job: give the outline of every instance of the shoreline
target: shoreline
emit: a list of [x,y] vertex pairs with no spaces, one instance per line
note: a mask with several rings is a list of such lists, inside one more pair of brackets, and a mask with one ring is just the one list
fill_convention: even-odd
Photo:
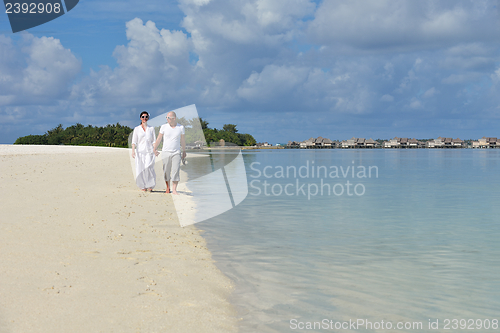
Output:
[[136,187],[129,161],[129,149],[85,146],[24,146],[0,145],[0,158],[2,165],[1,197],[5,210],[0,233],[0,246],[3,264],[0,280],[0,332],[134,332],[138,331],[199,332],[237,332],[237,313],[228,300],[234,287],[232,281],[217,268],[199,229],[192,226],[180,228],[171,197],[159,191],[165,187],[161,174],[157,172],[157,186],[153,193],[142,192]]

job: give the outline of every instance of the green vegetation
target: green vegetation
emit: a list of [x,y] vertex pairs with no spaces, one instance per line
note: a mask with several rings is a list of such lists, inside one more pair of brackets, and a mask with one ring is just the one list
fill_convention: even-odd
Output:
[[[131,141],[131,134],[133,130],[129,127],[118,124],[114,125],[108,125],[105,127],[84,126],[78,123],[65,129],[61,124],[42,135],[30,135],[18,138],[14,144],[52,145],[58,145],[62,144],[67,145],[96,146],[119,147],[129,147],[129,138]],[[208,128],[208,122],[200,118],[195,118],[188,120],[183,117],[178,119],[179,123],[185,126],[185,136],[187,145],[195,146],[197,142],[217,143],[222,139],[227,143],[232,143],[239,146],[252,146],[257,143],[251,134],[240,134],[236,128],[237,125],[231,124],[224,125],[222,130]],[[160,127],[156,127],[156,135],[158,135]]]
[[18,138],[14,144],[26,144],[49,145],[58,145],[62,144],[67,145],[96,146],[119,147],[128,147],[128,140],[129,134],[134,130],[129,127],[123,126],[118,123],[115,125],[108,125],[105,127],[95,127],[91,125],[85,126],[78,124],[68,127],[64,129],[61,123],[55,128],[42,135],[30,135]]
[[238,131],[235,124],[227,124],[223,125],[223,129],[219,130],[215,128],[208,128],[209,123],[201,118],[195,118],[188,120],[183,117],[176,120],[185,127],[185,136],[187,145],[195,145],[196,141],[206,142],[210,145],[212,143],[218,144],[222,138],[227,143],[232,143],[238,146],[252,146],[256,144],[256,141],[251,134],[245,134],[237,133]]
[[232,143],[238,146],[254,146],[256,143],[256,141],[251,134],[245,134],[237,133],[238,131],[236,128],[237,125],[231,124],[224,124],[222,130],[208,128],[208,122],[207,122],[200,118],[200,122],[202,123],[203,132],[207,142],[212,143],[212,142],[217,143],[222,139],[226,142]]

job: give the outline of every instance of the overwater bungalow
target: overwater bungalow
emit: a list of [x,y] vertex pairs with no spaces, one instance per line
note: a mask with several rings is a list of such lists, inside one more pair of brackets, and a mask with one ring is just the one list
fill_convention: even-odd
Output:
[[425,146],[424,142],[419,141],[414,138],[402,138],[395,137],[395,138],[390,140],[383,143],[383,148],[424,148]]
[[365,147],[368,148],[376,148],[380,146],[380,144],[376,141],[371,138],[365,141]]
[[318,137],[316,140],[316,146],[322,148],[336,148],[336,143],[333,141],[327,138]]
[[357,138],[353,137],[353,138],[348,140],[344,140],[339,143],[339,148],[349,149],[350,148],[356,148],[360,149],[369,148],[376,148],[380,146],[380,144],[376,141],[372,139],[371,138],[367,140],[363,138]]
[[464,148],[466,143],[462,140],[458,138],[457,139],[449,138],[438,137],[437,139],[427,141],[426,146],[428,148]]
[[408,139],[408,148],[421,148],[425,147],[425,144],[423,142],[419,141],[414,138],[410,139]]
[[500,139],[498,139],[494,137],[483,137],[477,141],[473,141],[472,144],[472,148],[500,148]]
[[355,144],[356,144],[355,148],[365,148],[365,141],[367,141],[363,138],[352,138],[355,139]]
[[[338,148],[346,149],[383,148],[403,148],[407,149],[424,148],[467,148],[467,143],[459,138],[453,139],[454,138],[439,137],[436,139],[429,140],[425,143],[414,138],[403,138],[395,137],[381,144],[371,138],[370,139],[358,138],[354,137],[348,140],[334,141],[320,136],[317,139],[312,137],[302,142],[289,141],[285,148],[319,149]],[[484,137],[476,141],[472,141],[472,148],[500,148],[500,139],[493,137]]]
[[311,138],[308,139],[304,141],[300,142],[300,148],[304,149],[305,148],[314,148],[315,144],[315,139],[311,137]]
[[319,136],[318,138],[312,138],[312,137],[304,141],[297,143],[299,147],[299,148],[306,149],[321,149],[336,148],[336,143],[330,139]]
[[458,138],[457,139],[453,139],[452,142],[453,148],[465,148],[466,146],[466,145],[465,141],[462,140]]
[[399,142],[400,138],[396,137],[393,139],[388,140],[390,141],[384,141],[382,145],[383,148],[398,148],[400,147],[400,143]]
[[356,138],[354,138],[350,139],[341,141],[340,146],[340,147],[345,149],[346,148],[356,148]]

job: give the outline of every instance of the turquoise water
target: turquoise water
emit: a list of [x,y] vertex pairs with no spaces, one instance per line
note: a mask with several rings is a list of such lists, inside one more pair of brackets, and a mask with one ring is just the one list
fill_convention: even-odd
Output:
[[[466,327],[477,332],[500,331],[492,328],[486,330],[478,325],[492,325],[500,316],[500,150],[273,150],[244,153],[250,195],[239,205],[226,213],[195,225],[202,230],[219,268],[235,282],[236,289],[231,300],[238,310],[241,318],[240,332],[347,331],[334,325],[359,320],[370,321],[373,326],[348,327],[353,331],[455,331],[460,319],[467,320]],[[322,323],[321,328],[299,330],[315,323]],[[429,330],[429,323],[438,321],[438,330]],[[411,328],[404,328],[405,323],[418,323]],[[403,323],[402,329],[396,329],[397,323]],[[387,322],[391,323],[393,329],[387,329]]]

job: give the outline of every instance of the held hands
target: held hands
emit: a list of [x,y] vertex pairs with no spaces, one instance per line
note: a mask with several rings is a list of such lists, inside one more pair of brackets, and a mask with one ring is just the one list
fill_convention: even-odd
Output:
[[186,151],[183,151],[182,154],[182,159],[185,159],[186,155]]
[[154,153],[157,158],[160,154],[155,148]]

